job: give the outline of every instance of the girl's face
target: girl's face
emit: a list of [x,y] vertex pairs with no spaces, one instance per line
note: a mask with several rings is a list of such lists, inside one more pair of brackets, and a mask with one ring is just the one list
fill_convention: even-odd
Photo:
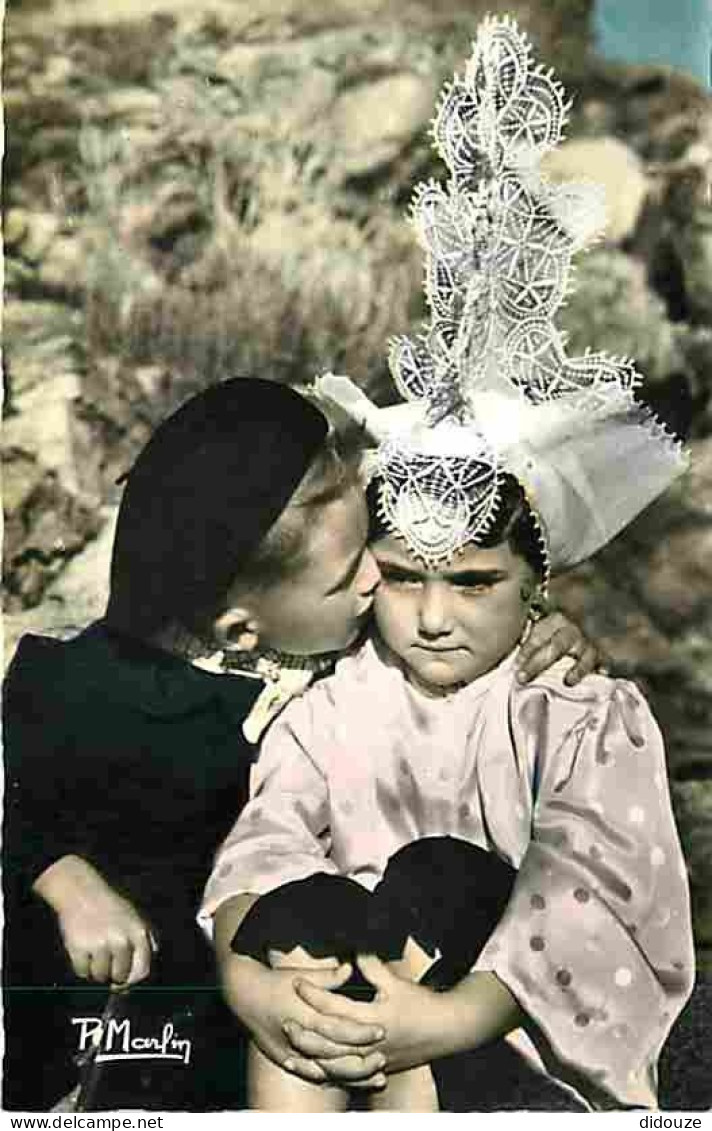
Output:
[[515,647],[525,627],[530,601],[537,581],[527,561],[513,553],[506,542],[491,548],[465,547],[442,569],[432,572],[411,555],[399,539],[387,535],[370,546],[379,567],[382,580],[376,592],[374,607],[377,626],[382,640],[400,660],[408,680],[433,694],[444,694],[489,671]]

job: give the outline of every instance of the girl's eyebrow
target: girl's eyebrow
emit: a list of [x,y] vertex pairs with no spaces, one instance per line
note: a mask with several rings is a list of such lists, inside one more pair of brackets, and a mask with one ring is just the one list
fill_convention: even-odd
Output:
[[485,569],[472,568],[461,570],[444,570],[431,572],[413,565],[404,564],[386,556],[376,558],[380,569],[398,577],[410,579],[424,580],[431,576],[437,577],[454,584],[465,585],[473,585],[492,584],[504,579],[509,576],[506,570],[493,568]]
[[450,572],[445,570],[442,574],[443,578],[449,582],[462,585],[492,584],[498,581],[505,579],[508,575],[507,571],[496,569],[469,569],[467,570]]

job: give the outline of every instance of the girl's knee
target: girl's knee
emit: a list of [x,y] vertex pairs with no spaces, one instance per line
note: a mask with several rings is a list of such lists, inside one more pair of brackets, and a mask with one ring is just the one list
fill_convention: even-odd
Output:
[[338,1112],[346,1110],[347,1096],[340,1088],[308,1082],[287,1071],[269,1059],[255,1044],[251,1042],[248,1059],[248,1106],[250,1110],[277,1113],[317,1113]]
[[400,977],[413,982],[419,983],[438,959],[438,952],[434,955],[425,950],[412,936],[407,936],[401,957],[388,963],[389,967]]
[[434,1113],[440,1110],[436,1086],[430,1066],[426,1065],[389,1076],[387,1087],[382,1091],[372,1095],[370,1105],[372,1111],[381,1111],[423,1113]]
[[333,954],[343,960],[355,950],[365,948],[358,946],[359,935],[367,916],[371,894],[354,881],[338,875],[318,874],[291,882],[260,897],[247,914],[234,940],[234,948],[263,962],[269,962],[269,952],[289,956],[296,951],[329,962]]
[[339,959],[334,956],[319,957],[312,954],[299,944],[286,951],[270,948],[267,953],[270,967],[274,969],[320,970],[337,969],[339,965]]

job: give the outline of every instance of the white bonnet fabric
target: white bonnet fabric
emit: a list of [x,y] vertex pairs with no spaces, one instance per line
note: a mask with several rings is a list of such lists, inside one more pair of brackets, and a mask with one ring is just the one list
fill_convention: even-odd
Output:
[[385,525],[432,567],[485,534],[496,516],[503,473],[510,473],[521,483],[542,531],[550,568],[559,570],[584,560],[609,541],[687,467],[681,446],[634,396],[640,378],[630,361],[595,352],[570,359],[553,319],[570,286],[572,255],[590,241],[605,217],[601,190],[591,184],[549,185],[540,172],[541,157],[560,142],[568,108],[562,86],[532,61],[530,45],[512,20],[488,18],[480,26],[465,73],[445,88],[433,125],[434,142],[450,173],[445,185],[429,182],[416,189],[412,215],[425,256],[425,289],[431,316],[420,337],[394,339],[390,353],[390,370],[405,404],[379,410],[346,378],[328,374],[317,381],[317,390],[356,419],[378,444],[369,465],[378,478],[379,506]]

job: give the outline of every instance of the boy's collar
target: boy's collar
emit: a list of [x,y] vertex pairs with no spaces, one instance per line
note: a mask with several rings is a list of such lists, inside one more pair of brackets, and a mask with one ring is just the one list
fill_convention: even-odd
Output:
[[[113,651],[130,662],[122,672],[121,685],[131,701],[140,702],[143,709],[156,716],[169,716],[187,713],[216,694],[240,710],[243,735],[250,744],[257,745],[267,727],[292,698],[303,693],[315,677],[330,670],[339,654],[331,653],[312,656],[302,656],[270,650],[255,652],[208,652],[195,647],[193,655],[181,655],[151,643],[118,633],[107,627],[107,636]],[[246,702],[244,678],[254,682],[254,697]],[[237,700],[234,693],[240,687]],[[244,715],[245,705],[250,707]],[[265,684],[259,689],[259,681]]]
[[263,680],[265,685],[242,724],[242,731],[245,738],[252,746],[258,744],[268,726],[291,700],[305,691],[315,677],[331,669],[338,654],[334,653],[311,656],[301,656],[269,650],[257,653],[243,652],[217,652],[210,656],[193,660],[193,666],[226,677],[235,676]]
[[237,674],[278,683],[285,671],[309,673],[311,677],[330,669],[338,657],[339,653],[326,653],[310,656],[303,656],[271,649],[246,652],[217,651],[208,657],[201,657],[192,661],[194,666],[219,674]]

